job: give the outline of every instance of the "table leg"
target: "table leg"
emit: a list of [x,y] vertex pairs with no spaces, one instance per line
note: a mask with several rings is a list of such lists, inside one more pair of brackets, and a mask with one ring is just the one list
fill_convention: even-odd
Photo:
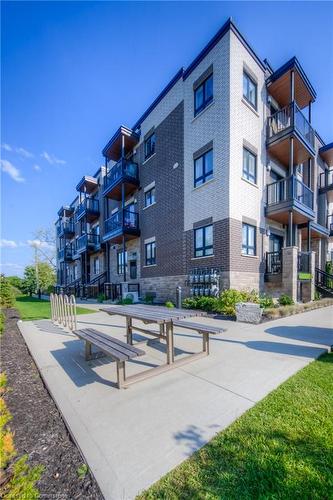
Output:
[[169,322],[165,324],[166,341],[167,347],[167,364],[173,364],[174,360],[174,352],[173,331],[173,327],[171,322]]
[[203,343],[203,352],[206,352],[208,356],[209,354],[209,334],[208,332],[204,332],[202,333]]
[[118,361],[117,364],[117,384],[119,389],[121,389],[124,385],[126,379],[125,370],[125,362],[123,361]]
[[133,344],[132,333],[132,318],[128,317],[126,317],[126,333],[127,343],[131,345]]
[[85,342],[85,360],[88,361],[92,358],[92,346],[90,342],[86,341]]

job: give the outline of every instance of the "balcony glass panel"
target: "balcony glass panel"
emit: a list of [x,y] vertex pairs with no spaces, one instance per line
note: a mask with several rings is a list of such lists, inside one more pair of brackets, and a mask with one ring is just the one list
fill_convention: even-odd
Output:
[[290,128],[294,128],[309,145],[314,149],[314,130],[294,101],[275,113],[267,119],[267,129],[268,138],[272,138],[281,132]]
[[89,212],[98,213],[99,211],[99,200],[91,198],[87,198],[81,202],[78,206],[77,211],[77,216],[79,216],[84,212]]
[[136,163],[128,161],[123,158],[114,165],[113,165],[104,178],[104,190],[110,186],[114,185],[123,178],[131,179],[135,182],[139,181],[138,180],[138,166]]
[[269,206],[280,203],[288,201],[296,200],[311,209],[313,209],[313,194],[312,190],[296,177],[292,176],[287,178],[282,179],[267,186],[267,205]]
[[105,220],[105,234],[120,232],[128,230],[138,230],[139,226],[138,219],[138,213],[132,211],[128,209],[124,209],[119,211],[112,215],[109,219]]

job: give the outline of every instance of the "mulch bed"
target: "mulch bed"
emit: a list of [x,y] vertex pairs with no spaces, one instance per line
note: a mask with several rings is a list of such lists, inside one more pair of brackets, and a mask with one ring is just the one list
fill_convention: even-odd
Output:
[[13,417],[10,426],[15,433],[14,438],[15,446],[19,456],[29,454],[29,465],[42,464],[45,468],[41,479],[37,484],[42,498],[69,500],[82,498],[87,499],[100,500],[104,499],[95,480],[89,473],[81,480],[78,475],[77,470],[84,461],[78,449],[71,438],[56,406],[43,383],[38,370],[27,348],[24,340],[16,324],[19,318],[18,312],[14,309],[8,309],[6,313],[5,331],[1,338],[2,352],[1,369],[7,373],[8,383],[8,389],[5,396],[6,403]]

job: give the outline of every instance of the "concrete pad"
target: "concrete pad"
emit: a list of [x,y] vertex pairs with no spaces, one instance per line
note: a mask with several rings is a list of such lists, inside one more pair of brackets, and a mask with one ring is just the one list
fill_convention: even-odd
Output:
[[[115,385],[116,377],[116,364],[106,357],[86,363],[83,357],[83,341],[47,320],[19,323],[20,329],[41,373],[71,432],[82,452],[106,499],[131,499],[185,459],[286,379],[325,351],[333,344],[333,308],[331,307],[257,325],[250,325],[202,317],[194,320],[226,328],[224,333],[211,338],[210,356],[132,386],[125,390],[118,390]],[[78,317],[78,328],[93,327],[124,340],[125,336],[125,319],[100,312]],[[154,340],[140,346],[146,351],[146,355],[127,363],[127,373],[132,374],[165,362],[165,344]],[[175,333],[176,357],[201,350],[202,341],[199,335],[177,327]],[[143,335],[135,334],[139,340]]]

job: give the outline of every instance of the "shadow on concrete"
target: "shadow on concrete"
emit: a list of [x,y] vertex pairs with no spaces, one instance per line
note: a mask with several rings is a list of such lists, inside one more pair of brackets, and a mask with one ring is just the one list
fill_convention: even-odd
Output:
[[[276,336],[295,340],[299,340],[315,344],[320,344],[330,346],[332,346],[333,342],[333,328],[327,328],[307,326],[278,326],[276,327],[272,327],[265,330],[266,333]],[[333,314],[332,316],[332,326],[333,324]]]
[[61,335],[72,338],[76,338],[74,334],[57,325],[53,324],[50,320],[36,320],[32,322],[38,329],[44,333],[48,333]]

